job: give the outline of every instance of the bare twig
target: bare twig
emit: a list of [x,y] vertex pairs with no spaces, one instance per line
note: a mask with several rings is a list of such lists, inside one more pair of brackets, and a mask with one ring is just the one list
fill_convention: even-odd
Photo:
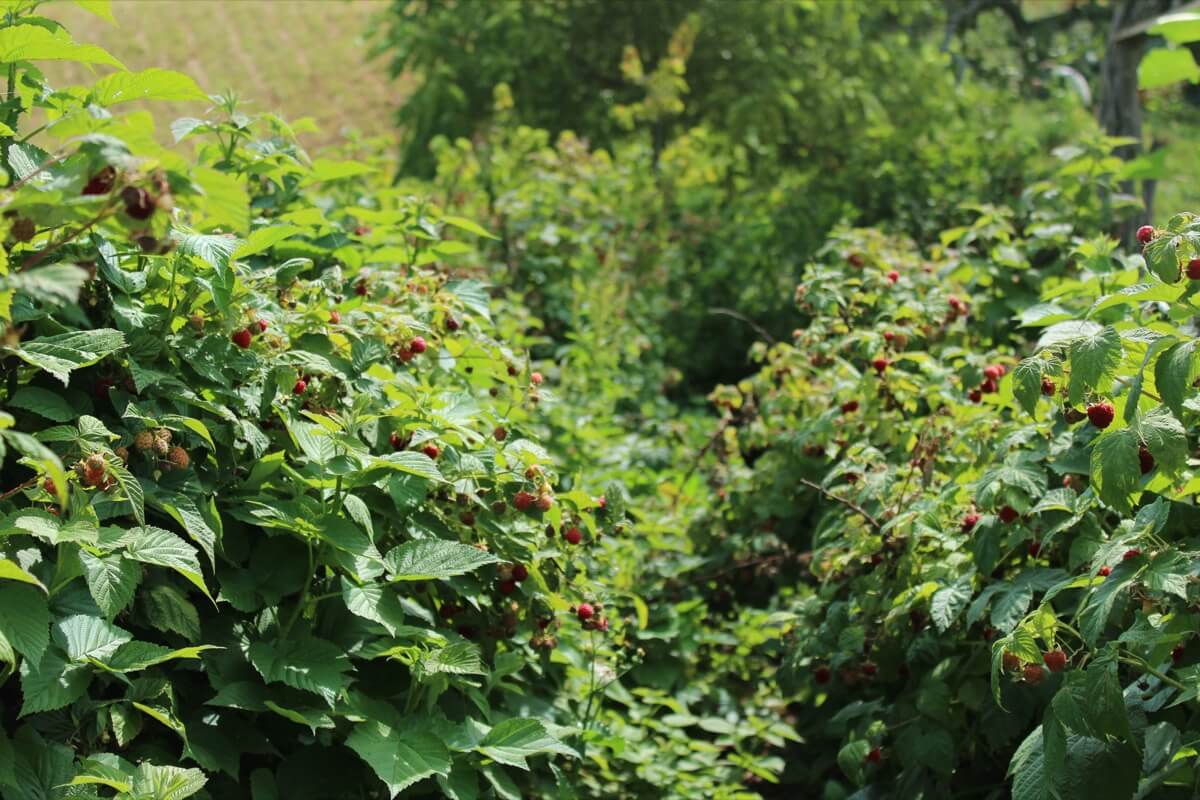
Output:
[[846,506],[863,517],[871,526],[877,530],[881,527],[880,523],[867,511],[852,501],[833,494],[820,485],[806,479],[800,479],[800,483],[817,491],[827,498],[835,501]]
[[28,488],[36,483],[39,477],[35,476],[0,495],[0,501],[5,500],[14,495]]
[[712,315],[721,315],[728,316],[743,322],[750,326],[763,338],[772,345],[777,343],[773,336],[759,324],[747,317],[732,309],[718,307],[708,308],[708,313]]

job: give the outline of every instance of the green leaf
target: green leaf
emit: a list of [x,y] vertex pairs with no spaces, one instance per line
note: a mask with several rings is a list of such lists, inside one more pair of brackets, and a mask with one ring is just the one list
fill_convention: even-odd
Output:
[[1165,235],[1152,240],[1144,249],[1143,253],[1148,267],[1159,279],[1169,284],[1178,282],[1183,276],[1178,249],[1181,242],[1180,236]]
[[0,29],[0,62],[11,63],[18,61],[50,60],[109,65],[123,70],[125,66],[99,46],[77,44],[62,30],[52,32],[46,28],[34,25],[18,25]]
[[8,401],[8,405],[30,411],[48,419],[58,422],[66,422],[78,419],[79,411],[72,407],[61,394],[40,387],[30,386],[24,386]]
[[50,614],[46,598],[38,589],[25,585],[5,582],[0,584],[0,635],[18,652],[34,663],[41,661],[49,641]]
[[972,589],[970,576],[965,576],[953,584],[940,588],[932,597],[930,608],[930,616],[939,632],[945,632],[966,607],[971,598]]
[[1091,457],[1091,478],[1100,498],[1107,504],[1120,511],[1128,511],[1131,506],[1131,494],[1136,490],[1141,477],[1138,436],[1132,429],[1106,432],[1095,441]]
[[140,562],[169,568],[174,570],[198,588],[211,599],[203,579],[196,549],[175,534],[153,526],[142,526],[129,532],[125,545],[125,551],[129,557]]
[[1186,464],[1188,453],[1188,441],[1186,432],[1178,419],[1165,409],[1160,407],[1138,417],[1133,425],[1133,429],[1154,457],[1159,466],[1172,474],[1179,472]]
[[143,762],[138,767],[133,779],[133,795],[141,800],[183,800],[196,794],[206,785],[207,779],[200,769],[188,769],[171,766],[157,766]]
[[189,254],[201,259],[216,269],[219,274],[227,271],[233,254],[241,243],[239,239],[233,236],[219,235],[209,235],[189,233],[175,233],[173,236],[181,253]]
[[1045,362],[1039,358],[1034,357],[1022,360],[1014,370],[1013,385],[1013,394],[1024,410],[1031,415],[1035,413],[1038,400],[1041,395],[1041,389],[1042,367]]
[[455,674],[487,675],[488,671],[483,665],[479,648],[470,642],[457,642],[423,654],[416,663],[416,670],[421,677],[442,673]]
[[311,172],[301,183],[306,186],[325,181],[336,180],[376,172],[375,168],[369,165],[350,160],[337,161],[324,158],[318,158],[313,161]]
[[356,615],[383,625],[393,636],[403,623],[404,615],[399,596],[382,585],[373,583],[362,586],[356,586],[346,579],[342,578],[342,596],[348,610]]
[[1084,336],[1094,336],[1104,328],[1097,323],[1086,320],[1072,320],[1054,324],[1044,331],[1035,346],[1035,350],[1058,349],[1070,344],[1077,339]]
[[550,734],[542,721],[535,719],[508,719],[493,727],[479,744],[477,751],[500,763],[528,770],[527,758],[534,755],[549,753],[578,757],[574,750]]
[[69,659],[76,662],[91,659],[106,661],[123,644],[132,640],[132,635],[120,628],[98,617],[82,615],[75,615],[58,621],[53,627],[53,639],[66,653]]
[[[46,265],[26,272],[3,275],[4,257],[0,256],[0,290],[13,290],[38,302],[54,305],[77,302],[82,287],[88,279],[88,272],[75,265],[66,263]],[[38,164],[33,164],[31,169],[36,171]]]
[[48,648],[38,661],[27,659],[21,663],[21,685],[23,700],[21,715],[54,710],[68,705],[83,696],[91,679],[91,672],[86,665],[69,663],[63,653],[56,648]]
[[1200,13],[1184,11],[1160,15],[1147,32],[1153,35],[1162,36],[1173,44],[1184,44],[1200,40]]
[[207,224],[213,227],[223,227],[239,234],[249,229],[249,215],[250,199],[242,181],[230,174],[204,167],[195,167],[191,173],[193,179],[203,194],[203,202],[199,210],[204,214]]
[[132,514],[138,523],[144,525],[145,521],[144,498],[144,493],[140,483],[124,466],[118,458],[113,455],[107,459],[108,463],[108,471],[115,477],[120,488],[131,506]]
[[122,557],[118,554],[98,556],[86,551],[80,551],[80,558],[88,588],[97,605],[110,621],[132,601],[136,589],[141,579],[141,571],[137,564]]
[[1126,590],[1135,577],[1134,571],[1119,566],[1093,591],[1087,601],[1087,605],[1080,616],[1080,631],[1085,641],[1090,645],[1094,646],[1098,644],[1103,633],[1114,605],[1117,601],[1125,596]]
[[144,607],[151,625],[160,630],[176,633],[192,641],[200,636],[200,626],[199,615],[195,607],[189,602],[184,594],[171,585],[159,584],[137,594],[139,601]]
[[116,72],[104,77],[93,85],[91,92],[93,102],[101,106],[110,106],[135,100],[208,101],[208,95],[187,75],[167,69],[151,68],[138,72]]
[[467,544],[438,540],[418,540],[403,544],[390,551],[384,559],[391,580],[402,581],[435,580],[465,574],[488,564],[496,563],[500,560],[491,553]]
[[402,732],[382,722],[371,721],[357,725],[345,743],[366,762],[387,786],[390,796],[394,797],[406,788],[423,779],[435,775],[448,776],[451,766],[450,754],[440,740],[431,734],[415,732]]
[[344,674],[353,668],[343,649],[329,642],[311,637],[276,642],[259,641],[250,646],[249,655],[251,663],[267,682],[281,682],[289,686],[322,696],[331,707],[338,696],[348,685],[350,679]]
[[18,347],[5,348],[29,364],[50,373],[66,386],[71,371],[97,363],[103,358],[125,347],[124,334],[112,329],[98,329],[87,331],[80,331],[39,338],[24,342]]
[[130,641],[119,648],[108,661],[108,667],[113,670],[123,672],[139,671],[155,665],[174,660],[194,660],[199,658],[202,652],[213,649],[221,649],[211,645],[204,645],[174,649],[151,643],[139,641]]
[[233,258],[238,259],[267,251],[276,244],[303,232],[303,228],[293,225],[284,224],[260,228],[252,233],[233,253]]
[[498,240],[498,237],[492,234],[472,220],[458,216],[443,216],[441,221],[449,225],[479,236],[491,239]]
[[1184,81],[1195,83],[1200,80],[1200,68],[1187,48],[1154,48],[1144,55],[1138,67],[1138,89],[1155,89]]
[[1200,359],[1197,359],[1197,340],[1193,339],[1173,345],[1162,354],[1155,363],[1155,383],[1164,402],[1176,416],[1181,418],[1183,413],[1183,403],[1192,392],[1192,384],[1200,375]]
[[91,13],[104,20],[115,25],[116,23],[111,10],[111,4],[110,0],[73,0],[76,6]]
[[404,451],[373,459],[370,464],[374,468],[383,467],[419,476],[430,480],[439,482],[444,480],[442,475],[433,461],[422,453]]
[[1076,403],[1080,401],[1088,389],[1106,395],[1111,388],[1112,377],[1121,362],[1123,351],[1120,336],[1112,326],[1108,326],[1093,334],[1081,336],[1073,341],[1070,347],[1070,379],[1069,388],[1071,402]]
[[19,564],[7,559],[0,559],[0,580],[9,580],[29,584],[37,587],[45,591],[45,587],[37,577],[23,569]]
[[1013,630],[1026,613],[1033,598],[1033,589],[1026,585],[1018,585],[999,595],[993,603],[991,615],[991,624],[996,628],[1007,633]]
[[1185,601],[1188,599],[1188,579],[1190,572],[1190,567],[1186,559],[1177,552],[1166,552],[1158,555],[1152,560],[1148,569],[1143,573],[1142,578],[1147,588],[1155,591],[1174,595]]

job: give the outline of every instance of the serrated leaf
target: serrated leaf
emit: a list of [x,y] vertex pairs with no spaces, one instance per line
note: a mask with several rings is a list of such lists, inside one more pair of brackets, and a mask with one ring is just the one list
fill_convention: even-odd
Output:
[[123,333],[112,329],[98,329],[89,331],[80,331],[43,337],[23,342],[18,346],[5,348],[29,364],[50,373],[64,384],[68,383],[71,371],[97,363],[103,358],[126,347]]
[[1084,320],[1072,320],[1054,324],[1044,331],[1035,346],[1035,350],[1057,349],[1070,344],[1080,337],[1087,336],[1094,336],[1102,330],[1103,326],[1095,322]]
[[107,662],[108,667],[113,670],[123,672],[139,671],[155,665],[174,660],[196,660],[205,650],[220,649],[213,645],[203,645],[174,649],[151,643],[139,641],[131,641],[120,646]]
[[1026,613],[1033,598],[1033,591],[1031,587],[1016,585],[998,596],[993,603],[991,615],[991,624],[996,628],[1007,633],[1012,631]]
[[1026,358],[1020,362],[1014,370],[1013,385],[1013,394],[1025,411],[1032,416],[1035,412],[1038,400],[1041,395],[1041,388],[1042,368],[1045,362],[1039,358]]
[[94,64],[105,64],[124,70],[124,65],[103,49],[97,46],[76,43],[63,33],[55,33],[44,27],[33,25],[16,25],[0,30],[0,62],[9,63],[20,61],[52,60]]
[[69,663],[64,653],[56,648],[48,648],[39,660],[24,659],[21,666],[21,684],[23,700],[21,715],[54,710],[68,705],[83,695],[91,679],[90,669],[83,664]]
[[971,576],[966,576],[953,584],[941,588],[932,596],[930,608],[930,617],[939,631],[943,632],[950,628],[953,623],[966,607],[971,598]]
[[496,563],[500,560],[491,553],[466,544],[441,540],[418,540],[403,544],[390,551],[385,558],[385,564],[390,578],[395,581],[439,580],[465,574],[488,564]]
[[188,769],[171,766],[157,766],[144,762],[138,766],[133,778],[133,794],[140,800],[183,800],[194,795],[203,789],[208,779],[200,769]]
[[160,630],[176,633],[192,641],[200,636],[200,626],[199,615],[196,609],[179,590],[172,586],[164,584],[159,584],[141,592],[137,596],[139,601],[144,607],[151,625]]
[[356,726],[346,741],[347,745],[367,763],[387,786],[390,796],[394,797],[406,788],[423,779],[435,775],[448,775],[451,767],[450,755],[444,744],[430,733],[402,732],[382,722],[370,721]]
[[245,240],[239,245],[232,255],[236,260],[267,251],[275,245],[304,231],[304,229],[294,225],[285,224],[265,227],[257,229]]
[[1192,384],[1200,375],[1200,359],[1197,359],[1197,339],[1171,345],[1155,362],[1155,383],[1164,403],[1169,407],[1176,416],[1182,418],[1184,402],[1193,390]]
[[119,647],[132,639],[132,634],[98,617],[82,615],[75,615],[58,621],[53,628],[53,639],[57,645],[63,649],[69,659],[76,662],[91,659],[106,661]]
[[131,602],[141,578],[141,571],[137,564],[124,558],[118,554],[98,556],[86,551],[80,551],[80,558],[88,588],[97,605],[110,621]]
[[442,673],[453,674],[486,675],[488,671],[483,664],[479,648],[470,642],[457,642],[423,654],[417,662],[416,668],[420,675],[425,676]]
[[18,652],[34,663],[41,661],[49,642],[50,614],[46,598],[38,589],[21,584],[5,582],[0,584],[0,635]]
[[289,686],[320,695],[331,707],[339,694],[350,684],[345,673],[351,670],[352,666],[344,651],[332,643],[312,637],[306,637],[278,642],[259,641],[250,646],[249,653],[251,663],[267,682],[281,682]]
[[1124,430],[1106,432],[1095,441],[1091,457],[1091,479],[1100,499],[1117,510],[1126,511],[1131,507],[1131,494],[1136,490],[1141,477],[1140,461],[1138,453],[1139,441],[1135,432],[1129,428]]
[[525,718],[504,720],[492,728],[480,743],[476,750],[500,763],[528,770],[527,758],[534,755],[549,753],[578,757],[574,750],[550,734],[541,720]]
[[1159,467],[1172,474],[1179,472],[1186,464],[1189,448],[1187,434],[1181,423],[1165,409],[1160,407],[1138,417],[1134,424],[1133,429],[1154,457]]
[[1098,644],[1106,626],[1113,607],[1117,600],[1124,596],[1126,590],[1136,574],[1131,570],[1117,568],[1088,596],[1087,604],[1080,616],[1080,632],[1087,643],[1094,646]]
[[1122,360],[1123,350],[1120,336],[1112,326],[1107,326],[1092,334],[1085,334],[1072,341],[1069,351],[1070,357],[1070,370],[1069,389],[1071,402],[1078,403],[1089,390],[1106,395],[1111,388],[1112,377]]
[[196,549],[174,533],[152,526],[143,526],[130,531],[125,541],[125,551],[129,557],[140,562],[169,568],[174,570],[198,588],[211,599],[204,581]]
[[61,393],[51,391],[40,387],[30,386],[24,386],[9,400],[8,405],[29,411],[56,422],[74,421],[79,415],[79,411],[72,407]]
[[208,97],[192,78],[180,72],[157,68],[151,68],[136,72],[115,72],[97,81],[91,88],[92,101],[101,106],[110,106],[135,100],[155,100],[186,101],[191,100],[208,101]]

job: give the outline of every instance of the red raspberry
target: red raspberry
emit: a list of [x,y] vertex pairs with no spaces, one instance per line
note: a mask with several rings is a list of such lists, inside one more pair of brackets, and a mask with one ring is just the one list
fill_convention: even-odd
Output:
[[105,195],[112,191],[116,181],[116,171],[113,166],[109,165],[103,168],[93,176],[89,180],[80,193],[83,195]]
[[1131,548],[1124,552],[1122,559],[1123,561],[1127,561],[1136,558],[1142,554],[1139,548]]
[[873,747],[864,758],[865,763],[874,764],[880,763],[882,757],[881,748],[877,747]]
[[368,288],[365,280],[361,280],[356,283],[355,288],[355,294],[360,297],[366,295],[368,291]]
[[113,378],[107,377],[100,377],[93,383],[93,395],[98,399],[103,400],[108,398],[109,390],[115,386],[116,382]]
[[1137,229],[1136,236],[1139,243],[1146,245],[1155,238],[1155,229],[1149,225],[1143,225]]
[[336,310],[330,311],[330,321],[334,324],[340,324],[341,321],[340,312]]
[[962,519],[960,527],[963,533],[967,533],[971,531],[981,518],[979,514],[971,512],[965,515]]
[[258,319],[257,322],[257,328],[260,333],[264,332],[268,329],[269,325],[268,321],[264,319]]
[[1043,378],[1041,381],[1041,392],[1044,396],[1051,397],[1056,393],[1056,386],[1053,381],[1048,378]]
[[972,390],[968,393],[968,399],[973,403],[980,403],[982,400],[983,394],[982,390],[977,388]]
[[1002,656],[1002,666],[1004,671],[1011,672],[1016,670],[1021,667],[1021,662],[1018,656],[1010,651],[1005,650]]
[[605,496],[601,496],[595,499],[597,507],[601,510],[605,510],[607,505],[607,500]]
[[890,361],[886,358],[880,357],[872,360],[872,365],[876,372],[881,375],[885,372],[890,365]]
[[1052,674],[1061,672],[1065,669],[1067,662],[1067,656],[1061,648],[1049,651],[1043,653],[1043,661]]
[[859,402],[856,400],[852,400],[844,403],[840,406],[840,410],[844,413],[851,413],[857,411],[859,407]]
[[357,225],[354,229],[355,235],[360,236],[365,236],[371,232],[371,228],[367,226],[363,225]]
[[530,380],[531,384],[537,386],[542,384],[544,379],[540,372],[532,372],[530,376]]
[[514,506],[517,510],[524,511],[531,509],[536,501],[536,497],[530,493],[523,490],[517,492],[514,498]]
[[998,391],[998,386],[995,379],[987,378],[979,387],[981,392],[986,393],[994,393]]
[[1173,664],[1178,665],[1182,662],[1185,652],[1185,646],[1182,644],[1178,644],[1171,651],[1171,657]]
[[293,388],[293,394],[298,396],[303,394],[307,388],[307,383],[302,379],[296,381]]
[[898,282],[900,275],[898,271],[892,270],[887,273],[886,277],[890,284],[894,284]]
[[1004,505],[998,512],[999,519],[1006,524],[1010,524],[1018,519],[1019,513],[1009,505]]
[[439,615],[444,619],[451,619],[459,613],[461,609],[454,603],[446,603],[439,608]]
[[243,329],[234,333],[231,338],[234,343],[239,347],[243,349],[246,349],[250,347],[252,339],[252,335],[249,329]]
[[865,261],[862,255],[858,253],[852,253],[847,258],[848,263],[852,266],[859,268],[864,267]]
[[493,434],[494,438],[499,442],[505,441],[507,437],[507,432],[505,428],[501,426],[499,426],[494,429]]
[[994,381],[999,379],[1004,373],[1003,367],[999,365],[990,365],[983,370],[984,378]]
[[1102,577],[1108,577],[1111,573],[1112,570],[1110,566],[1106,565],[1101,566],[1097,572],[1098,575]]
[[421,448],[423,453],[433,460],[437,460],[440,454],[440,449],[436,444],[430,443]]
[[1040,551],[1040,543],[1036,541],[1032,541],[1029,545],[1027,549],[1028,555],[1035,558],[1039,555]]
[[577,527],[570,527],[564,532],[563,537],[569,544],[574,545],[580,544],[582,537],[582,531]]
[[449,331],[453,332],[457,331],[460,327],[460,323],[456,319],[452,317],[448,317],[446,321],[446,326]]
[[888,330],[882,334],[885,341],[889,342],[893,341],[895,337],[895,332]]
[[143,188],[128,186],[121,192],[121,198],[125,205],[125,213],[134,219],[145,220],[152,215],[156,207],[156,203],[153,197]]
[[813,670],[813,677],[815,682],[820,685],[828,684],[832,677],[832,672],[827,666],[819,666]]
[[528,578],[529,574],[528,570],[523,564],[515,564],[512,569],[512,579],[518,583],[522,582]]
[[1041,666],[1034,664],[1025,665],[1023,672],[1024,680],[1031,685],[1037,685],[1043,680],[1045,673]]
[[553,504],[553,498],[550,494],[544,493],[538,496],[537,501],[537,506],[541,512],[545,512],[550,510]]
[[1105,400],[1088,406],[1086,412],[1089,420],[1096,427],[1103,430],[1111,424],[1115,416],[1115,411],[1113,405]]
[[409,346],[410,351],[415,354],[420,354],[425,352],[427,348],[427,344],[423,337],[417,336],[412,339]]
[[1188,263],[1186,271],[1187,277],[1192,280],[1200,280],[1200,258],[1193,258]]
[[861,666],[861,672],[868,677],[874,677],[878,671],[877,665],[871,661],[864,661]]
[[586,621],[592,618],[594,614],[594,609],[592,605],[588,603],[580,603],[576,610],[577,617],[582,621]]
[[1139,447],[1139,465],[1141,474],[1146,475],[1154,469],[1156,464],[1154,457],[1144,445]]
[[47,477],[43,482],[43,489],[48,493],[53,495],[56,494],[56,486],[52,478]]
[[510,579],[508,580],[499,581],[498,588],[499,592],[503,595],[510,595],[517,589],[517,584],[515,580]]
[[399,433],[393,432],[388,439],[393,449],[398,451],[407,448],[407,441],[406,437],[402,437]]

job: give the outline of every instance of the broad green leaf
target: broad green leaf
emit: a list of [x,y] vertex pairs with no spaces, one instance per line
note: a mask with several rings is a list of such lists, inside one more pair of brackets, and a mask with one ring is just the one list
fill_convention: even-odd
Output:
[[950,628],[953,623],[966,607],[972,596],[970,576],[966,576],[953,584],[940,588],[932,597],[930,608],[930,617],[939,631],[943,632]]
[[56,644],[63,649],[69,659],[76,662],[91,659],[106,661],[123,644],[132,640],[132,634],[98,617],[82,615],[75,615],[58,621],[53,628],[53,638]]
[[241,243],[233,253],[233,258],[238,259],[267,251],[276,244],[303,232],[304,229],[294,225],[285,224],[266,227],[257,229],[245,240]]
[[0,583],[0,635],[18,652],[35,663],[41,660],[49,642],[50,615],[45,595],[35,587],[5,581]]
[[47,648],[43,656],[37,661],[26,659],[21,664],[21,688],[23,699],[21,715],[54,710],[68,705],[78,699],[84,694],[91,679],[90,669],[86,665],[68,662],[64,653],[56,648]]
[[80,412],[70,405],[61,393],[51,391],[40,387],[30,386],[24,386],[9,400],[8,405],[30,411],[48,419],[58,422],[65,422],[72,421],[78,418]]
[[1028,586],[1015,586],[996,597],[993,603],[991,615],[991,624],[996,628],[1007,633],[1012,631],[1026,613],[1033,598],[1033,590]]
[[1116,369],[1120,364],[1123,352],[1120,336],[1113,327],[1108,326],[1093,334],[1081,336],[1073,341],[1070,347],[1070,380],[1069,387],[1071,402],[1078,403],[1089,389],[1102,394],[1107,394],[1111,387],[1112,377]]
[[478,675],[487,675],[487,670],[483,664],[479,648],[471,642],[457,642],[423,654],[416,663],[416,672],[423,677],[440,673]]
[[1098,644],[1106,626],[1113,607],[1117,600],[1127,596],[1127,588],[1134,578],[1134,571],[1124,568],[1118,567],[1092,592],[1080,617],[1080,632],[1087,643],[1094,646]]
[[489,552],[470,545],[440,540],[418,540],[403,544],[390,551],[384,559],[391,580],[402,581],[433,580],[443,579],[472,572],[482,566],[499,562],[498,558]]
[[1182,417],[1184,400],[1193,392],[1192,384],[1200,375],[1200,361],[1197,357],[1197,340],[1193,339],[1170,346],[1155,362],[1155,383],[1164,402],[1177,417]]
[[18,564],[8,559],[0,559],[0,580],[6,580],[15,581],[32,585],[37,587],[45,591],[45,588],[38,578],[24,569]]
[[198,588],[208,597],[209,593],[204,581],[196,549],[175,534],[153,526],[144,526],[131,530],[125,544],[125,551],[129,557],[141,562],[169,568],[174,570]]
[[138,72],[116,72],[106,76],[94,84],[91,90],[93,102],[101,106],[110,106],[134,100],[208,101],[208,95],[200,89],[193,79],[182,73],[160,68],[151,68]]
[[1138,436],[1131,428],[1115,431],[1108,431],[1096,440],[1091,454],[1091,478],[1099,496],[1104,502],[1121,511],[1127,511],[1131,506],[1131,494],[1136,490],[1141,477]]
[[350,160],[339,161],[323,158],[318,158],[313,161],[311,172],[303,181],[303,185],[309,185],[325,181],[336,180],[367,174],[375,172],[375,168],[369,165]]
[[1200,41],[1200,13],[1193,11],[1180,11],[1182,12],[1169,13],[1158,17],[1148,31],[1152,35],[1162,36],[1170,42],[1177,44],[1182,44]]
[[1036,345],[1035,350],[1057,349],[1070,344],[1077,339],[1084,336],[1095,336],[1103,330],[1103,326],[1091,321],[1081,320],[1072,320],[1054,324],[1043,332]]
[[1151,272],[1164,282],[1170,284],[1178,282],[1183,276],[1178,248],[1180,243],[1180,237],[1172,235],[1164,235],[1153,240],[1144,248],[1144,257]]
[[552,753],[572,757],[579,757],[575,751],[550,734],[542,721],[535,719],[507,719],[493,727],[484,738],[476,750],[500,763],[528,770],[526,758],[535,755]]
[[1035,412],[1038,400],[1041,395],[1041,389],[1042,367],[1045,362],[1039,358],[1034,357],[1022,360],[1014,370],[1013,383],[1013,394],[1025,411],[1032,416]]
[[498,237],[492,234],[472,220],[458,216],[443,216],[441,221],[449,225],[479,236],[491,239],[498,239]]
[[98,556],[86,551],[80,551],[80,558],[88,588],[97,605],[110,621],[133,600],[134,593],[141,579],[141,570],[135,562],[128,560],[117,554]]
[[243,233],[249,229],[249,213],[250,199],[243,182],[233,175],[204,167],[197,167],[192,170],[192,177],[204,195],[200,210],[203,214],[206,222],[213,227],[222,227],[236,233]]
[[394,797],[406,788],[423,779],[435,775],[448,775],[451,767],[450,754],[440,740],[428,733],[402,732],[380,721],[370,721],[357,725],[345,743],[370,766],[387,787],[390,796]]
[[206,650],[219,649],[212,645],[204,645],[174,649],[151,643],[139,641],[131,641],[121,645],[108,661],[107,665],[110,669],[122,672],[139,671],[155,665],[174,660],[195,660]]
[[339,694],[350,684],[346,673],[351,670],[352,666],[343,649],[329,642],[316,638],[306,637],[277,642],[260,641],[250,645],[249,654],[251,663],[267,682],[281,682],[289,686],[320,695],[331,707]]
[[1200,68],[1187,48],[1154,48],[1144,55],[1138,67],[1138,88],[1142,90],[1159,88],[1184,81],[1194,83],[1200,80]]
[[110,329],[72,332],[39,338],[23,342],[18,346],[5,348],[29,364],[50,373],[66,386],[71,371],[97,363],[103,358],[125,347],[124,336],[119,331]]
[[100,47],[75,43],[63,30],[53,32],[44,27],[33,25],[17,25],[0,29],[0,62],[11,63],[18,61],[53,60],[95,64],[104,64],[124,70],[124,65]]
[[1173,474],[1185,467],[1189,446],[1186,432],[1178,419],[1165,409],[1160,407],[1152,410],[1148,413],[1137,418],[1134,429],[1161,468]]
[[151,625],[160,630],[176,633],[186,639],[193,640],[200,636],[200,626],[199,615],[195,607],[189,602],[184,594],[171,585],[159,584],[141,592],[136,596],[139,602],[144,608]]
[[188,769],[171,766],[157,766],[143,762],[138,767],[133,779],[133,795],[141,800],[183,800],[196,794],[204,788],[208,779],[200,769]]

